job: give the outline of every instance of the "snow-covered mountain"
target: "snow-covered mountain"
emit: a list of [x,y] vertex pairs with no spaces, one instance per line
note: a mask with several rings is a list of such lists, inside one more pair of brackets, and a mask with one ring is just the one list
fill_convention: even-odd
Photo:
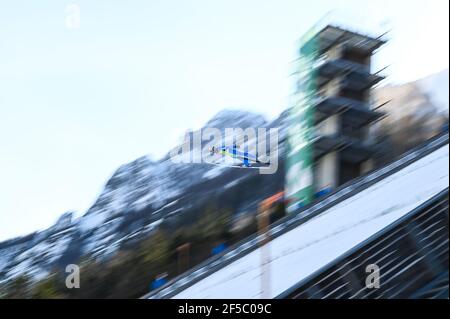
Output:
[[[113,255],[121,246],[130,245],[152,232],[162,221],[180,216],[192,209],[201,207],[211,199],[225,193],[234,187],[238,187],[257,174],[257,170],[243,170],[204,164],[194,164],[176,163],[171,160],[168,154],[159,161],[153,161],[144,156],[119,167],[108,181],[92,207],[80,218],[74,219],[72,212],[64,213],[53,226],[43,231],[37,232],[24,237],[13,239],[0,243],[0,283],[27,273],[35,279],[41,278],[56,267],[62,267],[77,260],[82,256],[90,256],[96,258],[106,258]],[[395,105],[382,110],[389,113],[392,120],[405,114],[419,114],[426,109],[428,114],[440,114],[446,105],[448,115],[448,71],[444,72],[416,82],[410,87],[390,87],[382,88],[376,93],[378,98],[391,99]],[[260,115],[244,111],[226,110],[220,112],[204,125],[221,129],[240,127],[244,129],[248,127],[278,127],[281,141],[285,135],[287,128],[287,110],[270,124]],[[260,176],[257,178],[267,178],[264,188],[255,189],[253,196],[248,196],[233,204],[234,214],[254,210],[259,201],[279,190],[283,182],[281,169],[275,176]],[[283,159],[283,149],[281,144],[280,155]]]
[[[149,233],[166,218],[174,216],[205,201],[210,197],[223,191],[224,187],[230,187],[237,185],[236,181],[242,181],[256,173],[253,171],[235,170],[225,167],[203,164],[173,163],[168,154],[159,161],[153,161],[145,156],[119,167],[107,182],[103,190],[95,202],[81,218],[74,219],[72,213],[64,213],[53,226],[43,231],[21,238],[14,239],[0,243],[0,282],[8,280],[26,272],[35,279],[43,278],[52,268],[77,260],[80,256],[86,255],[97,258],[105,258],[112,255],[123,245],[140,239]],[[234,127],[262,127],[268,124],[261,115],[243,111],[223,110],[211,119],[205,126],[222,129]]]

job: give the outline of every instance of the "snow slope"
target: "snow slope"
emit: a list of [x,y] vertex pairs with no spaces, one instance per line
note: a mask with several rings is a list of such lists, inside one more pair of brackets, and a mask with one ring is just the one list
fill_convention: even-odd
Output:
[[[264,247],[270,256],[266,269],[270,269],[270,291],[263,297],[275,297],[312,273],[332,261],[412,210],[444,189],[449,185],[448,163],[449,159],[449,146],[446,145],[352,197],[347,199],[298,227],[276,238]],[[250,253],[210,275],[177,294],[174,298],[263,298],[261,287],[261,248]]]

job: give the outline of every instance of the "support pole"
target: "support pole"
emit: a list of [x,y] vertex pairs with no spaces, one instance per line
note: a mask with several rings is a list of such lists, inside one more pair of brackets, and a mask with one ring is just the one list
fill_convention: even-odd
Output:
[[180,274],[189,269],[189,265],[190,247],[191,243],[186,243],[176,248],[178,249],[177,250],[178,254],[178,273]]

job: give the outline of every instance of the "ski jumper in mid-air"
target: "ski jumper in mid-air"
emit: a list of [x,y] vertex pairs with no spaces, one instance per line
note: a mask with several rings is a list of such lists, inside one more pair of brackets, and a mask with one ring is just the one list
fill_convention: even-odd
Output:
[[211,155],[215,154],[219,154],[232,157],[233,158],[237,159],[242,160],[242,164],[238,165],[241,166],[246,167],[250,167],[256,164],[261,164],[261,163],[256,156],[246,151],[241,151],[237,149],[240,147],[235,144],[232,145],[234,146],[227,146],[215,147],[213,146],[210,151]]

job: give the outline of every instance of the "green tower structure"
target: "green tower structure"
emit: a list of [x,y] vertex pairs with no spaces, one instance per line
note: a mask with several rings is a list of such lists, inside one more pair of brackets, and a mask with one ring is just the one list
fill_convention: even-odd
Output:
[[294,103],[289,113],[290,124],[287,135],[285,188],[285,197],[287,201],[287,211],[291,212],[312,202],[314,198],[323,193],[328,192],[371,169],[375,148],[368,138],[370,124],[384,115],[372,109],[370,94],[372,86],[384,79],[378,72],[371,74],[371,58],[374,52],[387,41],[380,38],[372,37],[331,25],[327,25],[322,28],[314,27],[301,38],[296,73],[296,90],[294,96]]

